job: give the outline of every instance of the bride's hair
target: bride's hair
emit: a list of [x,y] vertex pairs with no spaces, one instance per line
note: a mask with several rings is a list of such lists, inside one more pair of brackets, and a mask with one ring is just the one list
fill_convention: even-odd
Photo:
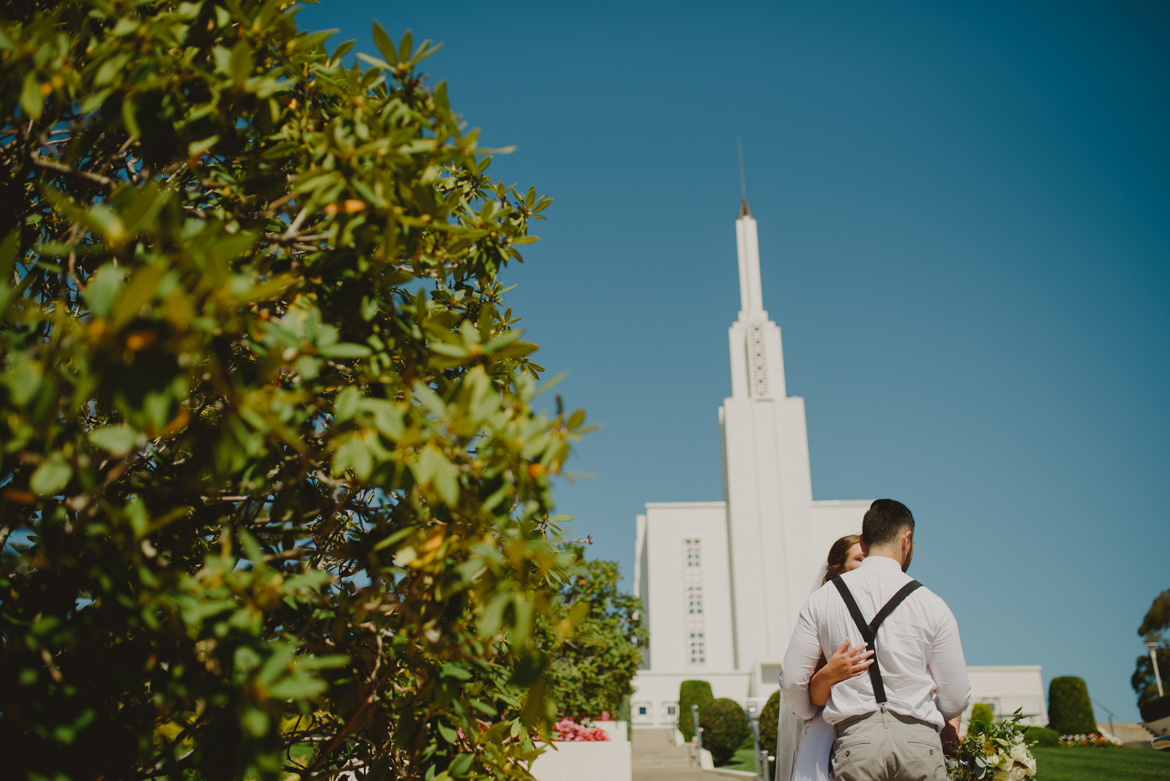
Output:
[[827,569],[821,584],[826,583],[834,577],[843,573],[852,546],[860,541],[860,535],[852,534],[839,538],[831,547],[827,559]]

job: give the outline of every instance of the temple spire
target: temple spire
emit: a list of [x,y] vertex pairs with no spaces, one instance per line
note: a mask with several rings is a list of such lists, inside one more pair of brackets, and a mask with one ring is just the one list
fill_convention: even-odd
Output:
[[741,138],[737,135],[737,145],[741,186],[741,202],[738,217],[742,218],[746,216],[751,218],[751,213],[746,194],[746,182],[745,178]]
[[767,315],[763,308],[757,230],[747,199],[741,139],[737,138],[737,144],[741,185],[741,203],[736,223],[738,263],[741,298],[740,320],[767,320]]

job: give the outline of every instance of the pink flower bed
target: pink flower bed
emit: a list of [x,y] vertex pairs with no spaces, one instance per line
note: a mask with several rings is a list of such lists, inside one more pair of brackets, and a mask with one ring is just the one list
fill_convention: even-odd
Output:
[[554,723],[554,741],[610,741],[607,731],[599,728],[587,728],[569,719],[563,718]]
[[1082,747],[1104,747],[1121,746],[1120,742],[1111,740],[1098,733],[1087,733],[1089,734],[1069,735],[1062,735],[1060,741],[1061,746]]

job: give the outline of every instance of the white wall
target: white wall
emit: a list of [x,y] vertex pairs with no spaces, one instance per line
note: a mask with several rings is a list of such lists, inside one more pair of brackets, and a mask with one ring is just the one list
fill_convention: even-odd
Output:
[[972,704],[964,714],[964,722],[969,716],[974,703],[982,702],[992,705],[997,718],[1009,716],[1018,708],[1022,708],[1023,715],[1029,716],[1023,723],[1043,726],[1048,723],[1045,692],[1043,684],[1040,665],[1024,665],[1020,666],[972,666],[968,668],[972,689]]
[[533,762],[530,771],[538,781],[594,781],[599,778],[608,781],[632,781],[632,766],[631,743],[627,741],[583,741],[579,742],[556,742]]
[[[633,681],[634,692],[631,696],[631,722],[635,728],[670,726],[677,723],[678,702],[681,684],[684,680],[706,680],[711,686],[715,698],[727,697],[741,703],[746,701],[751,675],[747,672],[708,672],[697,674],[655,673],[657,672],[638,672]],[[676,709],[672,715],[667,712],[672,705]],[[647,710],[644,715],[638,712],[643,707]]]
[[[731,599],[726,532],[726,505],[722,502],[697,502],[693,503],[651,503],[646,505],[645,541],[643,545],[645,566],[639,571],[640,585],[648,591],[644,597],[650,636],[649,657],[651,671],[667,673],[687,673],[690,678],[709,671],[728,672],[735,669],[732,645]],[[684,541],[687,537],[701,540],[704,619],[705,663],[693,666],[689,660],[689,640],[686,625],[684,574]]]

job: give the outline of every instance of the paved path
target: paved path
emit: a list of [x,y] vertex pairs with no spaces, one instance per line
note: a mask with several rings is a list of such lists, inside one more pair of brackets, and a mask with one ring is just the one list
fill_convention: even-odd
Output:
[[720,777],[688,765],[688,747],[672,745],[671,730],[645,729],[633,729],[632,734],[632,773],[633,781],[711,781]]

